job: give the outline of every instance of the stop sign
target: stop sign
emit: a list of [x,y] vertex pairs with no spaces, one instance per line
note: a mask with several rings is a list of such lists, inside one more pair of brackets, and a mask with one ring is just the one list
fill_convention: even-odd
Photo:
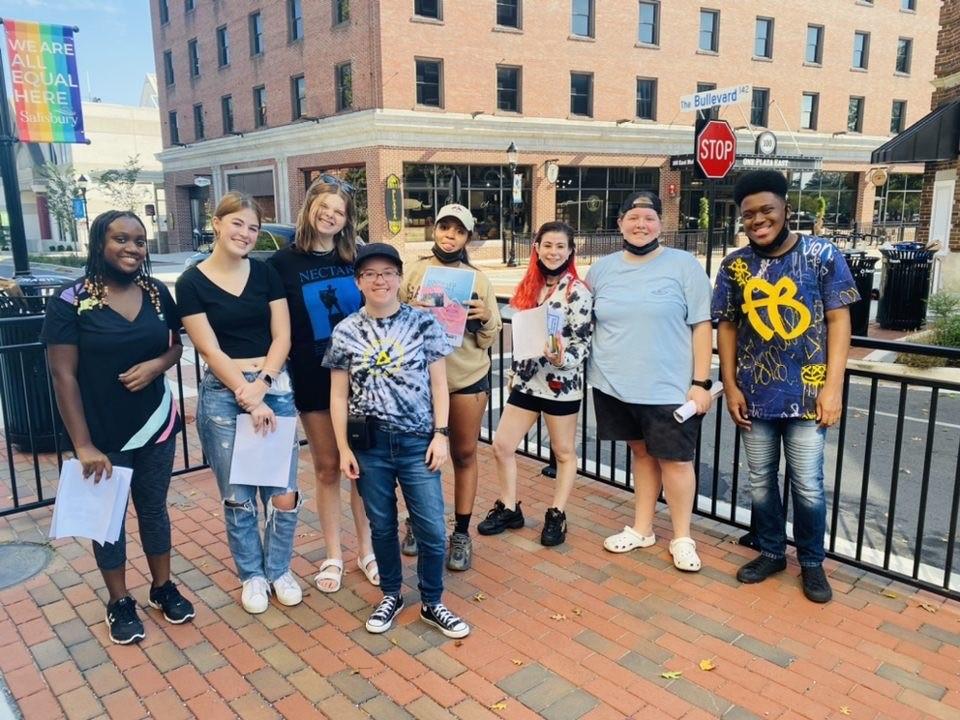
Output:
[[735,163],[736,153],[736,137],[728,122],[721,120],[710,120],[704,127],[696,139],[695,146],[696,161],[706,177],[712,179],[719,179],[725,177]]

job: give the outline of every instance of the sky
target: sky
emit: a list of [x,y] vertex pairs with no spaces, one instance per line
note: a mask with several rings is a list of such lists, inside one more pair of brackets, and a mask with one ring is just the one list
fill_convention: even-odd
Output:
[[[80,29],[76,36],[77,65],[81,83],[81,92],[84,100],[96,97],[107,103],[138,105],[144,76],[155,71],[149,0],[0,0],[0,17],[14,19],[76,26]],[[9,89],[9,67],[4,43],[4,72]]]

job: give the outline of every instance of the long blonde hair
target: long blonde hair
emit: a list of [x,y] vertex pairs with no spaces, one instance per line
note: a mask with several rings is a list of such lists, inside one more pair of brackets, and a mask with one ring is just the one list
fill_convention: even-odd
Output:
[[[212,216],[220,220],[226,216],[240,211],[244,209],[252,210],[256,216],[258,224],[262,224],[262,210],[256,201],[250,196],[244,193],[237,191],[231,191],[222,196]],[[215,227],[214,229],[215,239],[218,239]]]
[[344,200],[346,210],[346,221],[343,228],[334,236],[334,245],[340,258],[345,262],[353,263],[356,253],[355,203],[351,194],[346,192],[341,186],[318,179],[311,184],[307,191],[306,196],[297,218],[295,237],[295,248],[302,252],[309,252],[319,234],[312,222],[311,210],[319,198],[324,195],[337,195]]

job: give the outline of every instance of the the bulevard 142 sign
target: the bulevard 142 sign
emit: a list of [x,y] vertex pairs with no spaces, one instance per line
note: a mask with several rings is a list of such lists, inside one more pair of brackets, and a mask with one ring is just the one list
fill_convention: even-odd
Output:
[[4,19],[3,18],[15,114],[19,141],[27,142],[86,143],[83,124],[79,78],[77,67],[73,27]]

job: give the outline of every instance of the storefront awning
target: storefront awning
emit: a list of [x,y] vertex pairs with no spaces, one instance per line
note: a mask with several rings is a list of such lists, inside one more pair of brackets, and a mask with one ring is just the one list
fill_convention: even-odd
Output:
[[874,151],[871,156],[871,163],[876,164],[888,164],[951,160],[957,158],[960,153],[960,101],[954,101],[941,106]]

